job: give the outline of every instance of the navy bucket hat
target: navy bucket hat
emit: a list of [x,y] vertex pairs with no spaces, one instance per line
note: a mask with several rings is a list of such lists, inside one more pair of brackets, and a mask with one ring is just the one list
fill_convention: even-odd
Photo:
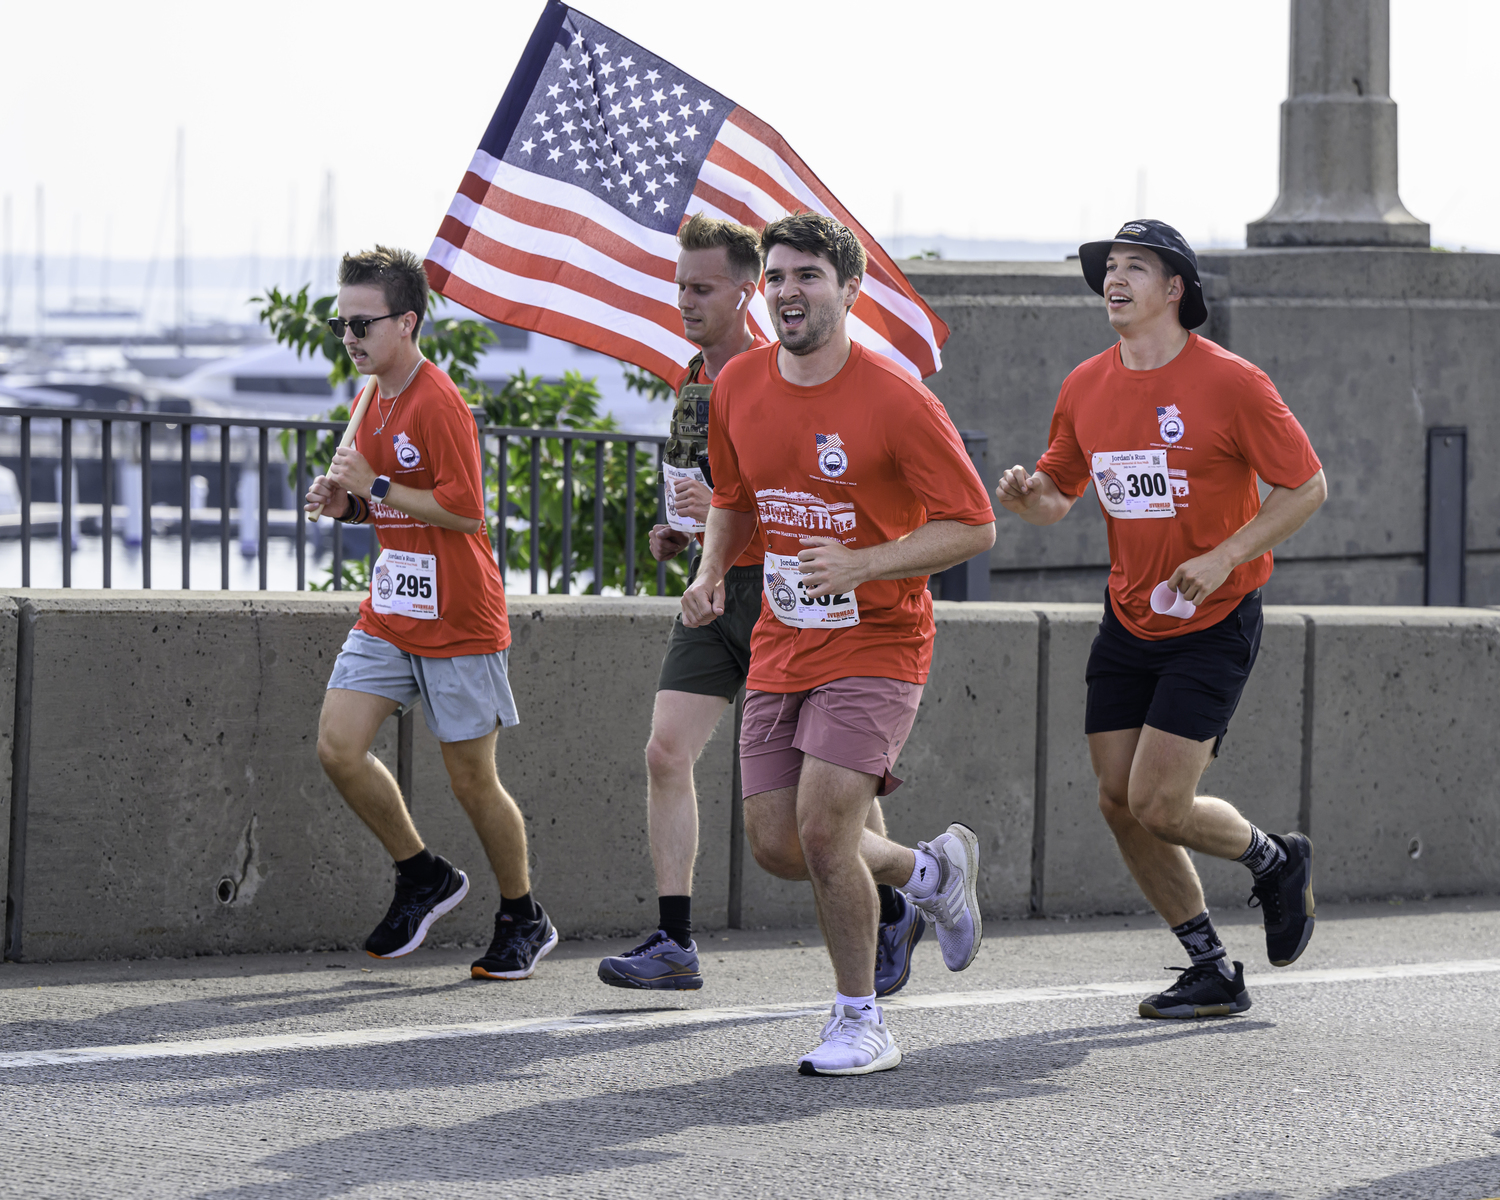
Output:
[[1184,281],[1184,292],[1179,309],[1179,321],[1185,329],[1192,330],[1203,324],[1208,315],[1194,251],[1176,229],[1161,221],[1143,219],[1127,222],[1110,240],[1085,243],[1079,247],[1079,258],[1086,281],[1095,292],[1103,295],[1107,259],[1112,246],[1119,243],[1135,244],[1150,249],[1159,254]]

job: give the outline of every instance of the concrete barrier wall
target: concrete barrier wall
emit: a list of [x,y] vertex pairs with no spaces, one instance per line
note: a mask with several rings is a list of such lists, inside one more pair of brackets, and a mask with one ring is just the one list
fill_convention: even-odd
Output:
[[[32,746],[21,954],[26,960],[185,954],[358,945],[383,911],[392,878],[389,860],[324,778],[315,757],[316,720],[331,663],[354,616],[355,600],[341,595],[0,592],[0,704],[14,683],[16,606],[23,599],[36,610]],[[1326,898],[1500,892],[1500,788],[1495,767],[1500,705],[1500,612],[1460,609],[1269,609],[1260,662],[1204,790],[1226,797],[1267,829],[1309,828],[1317,842],[1321,892]],[[907,783],[884,803],[891,835],[910,844],[961,818],[979,830],[985,859],[979,894],[989,916],[1139,910],[1144,907],[1101,821],[1082,728],[1083,670],[1100,605],[940,604],[934,671],[899,769]],[[654,889],[644,822],[644,759],[657,671],[675,601],[513,596],[511,673],[523,723],[499,738],[499,773],[526,813],[536,891],[567,936],[636,932],[655,921]],[[498,897],[478,842],[448,788],[439,750],[417,716],[412,809],[428,844],[469,869],[475,893],[440,929],[444,941],[486,942]],[[697,769],[702,827],[694,912],[708,928],[728,920],[732,715],[728,710]],[[745,926],[810,924],[810,889],[768,878],[745,850],[741,904]],[[1211,903],[1240,903],[1249,892],[1238,865],[1199,860]],[[375,752],[395,765],[395,721],[385,727]]]

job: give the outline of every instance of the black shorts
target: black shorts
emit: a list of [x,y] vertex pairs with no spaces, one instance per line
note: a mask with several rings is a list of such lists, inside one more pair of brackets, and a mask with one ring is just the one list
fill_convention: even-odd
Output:
[[1229,615],[1213,626],[1176,637],[1154,641],[1136,637],[1121,624],[1106,593],[1105,612],[1086,667],[1087,694],[1085,732],[1089,734],[1148,726],[1194,741],[1215,740],[1213,752],[1216,756],[1259,651],[1263,621],[1261,593],[1251,591]]
[[725,612],[711,623],[694,629],[685,626],[679,613],[673,625],[657,688],[733,699],[744,685],[749,670],[751,633],[761,613],[762,568],[753,565],[732,567],[725,577]]

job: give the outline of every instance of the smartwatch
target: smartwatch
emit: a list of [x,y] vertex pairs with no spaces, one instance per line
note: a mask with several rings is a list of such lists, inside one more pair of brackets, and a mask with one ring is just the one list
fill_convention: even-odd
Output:
[[388,476],[380,475],[371,485],[369,490],[372,499],[383,502],[386,497],[391,486],[391,480]]

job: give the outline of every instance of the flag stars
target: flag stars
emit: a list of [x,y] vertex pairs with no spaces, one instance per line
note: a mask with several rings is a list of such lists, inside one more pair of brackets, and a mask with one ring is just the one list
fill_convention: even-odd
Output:
[[594,161],[594,167],[602,172],[605,168],[606,165],[603,159],[596,157]]
[[560,126],[560,131],[565,134],[572,135],[578,128],[571,119]]
[[612,119],[617,119],[622,116],[624,109],[621,104],[616,103],[611,106],[608,112],[608,116]]
[[571,60],[565,58],[560,61],[559,66],[564,70],[570,71],[574,69],[574,65]]
[[697,111],[702,115],[707,115],[713,108],[711,102],[704,98],[697,106]]
[[539,125],[545,125],[550,118],[550,115],[544,112],[540,112],[535,115],[533,123]]
[[521,145],[520,149],[525,153],[529,155],[535,149],[536,143],[528,137]]
[[577,171],[586,173],[588,169],[586,161],[580,159],[575,162],[575,170]]
[[612,155],[611,164],[614,167],[620,167],[623,163],[623,158],[617,151]]
[[654,210],[658,215],[666,212],[668,206],[665,199],[657,200],[654,206]]
[[665,156],[659,154],[655,156],[655,165],[660,168],[665,168],[667,164],[667,160]]
[[634,166],[637,175],[644,176],[649,166],[644,162],[637,162]]
[[686,165],[686,160],[681,152],[673,153],[672,160],[676,163],[682,165]]
[[579,154],[582,150],[582,144],[581,140],[575,139],[570,142],[569,149],[572,153]]
[[646,145],[653,150],[657,149],[659,145],[657,139],[653,136],[648,136],[645,140]]
[[664,135],[663,139],[669,145],[674,147],[681,138],[674,132],[668,130]]
[[640,96],[633,96],[629,102],[629,107],[633,110],[637,111],[644,106],[644,102]]
[[659,106],[665,101],[665,92],[659,89],[654,89],[651,96],[651,101]]
[[634,91],[635,88],[639,86],[639,76],[635,75],[629,75],[624,82],[624,85]]
[[655,179],[650,179],[643,185],[648,194],[653,195],[659,190],[660,186]]
[[592,58],[585,52],[579,54],[579,67],[587,68],[591,64]]
[[582,85],[579,79],[575,77],[569,77],[566,82],[567,87],[576,94]]
[[616,65],[620,69],[628,71],[634,66],[634,62],[633,58],[629,56],[625,56],[620,59]]
[[604,97],[612,100],[614,96],[621,90],[611,81],[603,90]]
[[576,46],[581,46],[585,45],[585,38],[582,32],[575,32],[571,45]]
[[686,89],[682,84],[678,83],[670,90],[674,98],[679,99],[685,94]]
[[555,115],[562,116],[566,116],[569,106],[567,102],[560,102],[554,107]]
[[558,136],[556,132],[551,130],[544,130],[541,135],[542,140],[549,144]]
[[547,95],[549,99],[555,99],[561,91],[561,85],[557,84],[552,84],[547,90]]
[[677,109],[679,118],[686,120],[692,116],[692,110],[690,106],[686,105],[682,105]]
[[595,43],[594,48],[595,55],[603,55],[608,53],[608,46],[602,43]]
[[655,118],[658,123],[665,127],[670,126],[672,119],[672,115],[668,112],[664,110],[657,113]]
[[645,74],[645,78],[649,83],[654,84],[661,78],[660,73],[652,69]]
[[548,153],[548,161],[554,163],[558,161],[562,155],[563,151],[557,147],[553,147]]
[[635,142],[629,142],[626,147],[626,153],[627,153],[633,156],[639,154],[640,150],[640,144]]
[[669,187],[675,186],[678,181],[674,173],[669,172],[663,175],[662,184]]
[[632,182],[628,173],[623,173],[617,178],[617,183],[621,186],[628,186]]
[[642,198],[640,194],[636,192],[631,192],[626,197],[626,201],[634,207],[638,207]]
[[588,145],[591,150],[597,151],[599,148],[597,140],[591,137],[588,141]]
[[601,62],[596,69],[598,74],[608,79],[616,68],[607,62]]
[[683,134],[690,142],[694,141],[699,132],[695,125],[688,125],[685,129]]
[[607,176],[600,181],[602,185],[608,192],[612,193],[615,185],[613,183]]
[[645,116],[639,116],[637,119],[637,128],[643,130],[650,129],[650,119]]

